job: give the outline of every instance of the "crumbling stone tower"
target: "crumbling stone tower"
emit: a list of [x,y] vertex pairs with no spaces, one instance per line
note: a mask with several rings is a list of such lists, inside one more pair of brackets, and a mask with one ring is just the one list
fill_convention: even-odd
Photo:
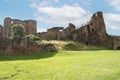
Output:
[[11,19],[10,17],[6,17],[4,20],[4,24],[3,37],[10,38],[11,34],[11,26],[15,24],[20,24],[24,26],[26,31],[27,36],[28,34],[32,34],[36,35],[37,32],[36,23],[37,25],[36,21],[32,20],[27,20],[23,21],[18,19]]
[[95,45],[103,45],[106,39],[107,39],[107,35],[106,31],[105,26],[103,15],[103,13],[102,12],[98,12],[94,14],[92,15],[94,16],[92,16],[90,21],[89,22],[78,29],[73,33],[73,40],[74,40],[85,43],[88,45],[88,44]]
[[103,41],[106,39],[106,33],[105,24],[103,16],[103,13],[102,12],[98,12],[96,13],[95,13],[91,19],[90,23],[90,27],[95,31],[97,32],[98,36],[102,42]]

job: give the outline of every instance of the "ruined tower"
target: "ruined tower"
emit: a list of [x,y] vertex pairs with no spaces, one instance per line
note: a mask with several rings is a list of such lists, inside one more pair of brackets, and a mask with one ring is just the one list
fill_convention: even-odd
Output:
[[87,43],[85,44],[98,45],[103,45],[105,40],[106,40],[107,36],[106,33],[107,35],[106,31],[105,26],[103,15],[103,13],[102,12],[98,12],[94,14],[93,15],[91,18],[91,19],[87,24],[83,25],[82,24],[82,28],[81,26],[76,32],[78,32],[74,34],[77,34],[77,39],[76,40],[80,42]]
[[6,17],[4,20],[4,29],[3,36],[7,38],[10,38],[11,36],[11,26],[15,24],[19,24],[24,26],[26,31],[26,33],[27,35],[32,34],[36,35],[37,31],[37,27],[36,26],[37,22],[34,20],[27,20],[23,21],[18,19],[11,19],[10,17]]
[[102,12],[99,12],[95,13],[92,17],[90,22],[90,26],[93,30],[97,32],[98,36],[102,42],[103,41],[106,39],[106,32],[104,18],[103,17],[103,13]]
[[6,17],[4,20],[4,26],[3,35],[4,37],[9,38],[11,36],[11,32],[12,20],[10,17]]

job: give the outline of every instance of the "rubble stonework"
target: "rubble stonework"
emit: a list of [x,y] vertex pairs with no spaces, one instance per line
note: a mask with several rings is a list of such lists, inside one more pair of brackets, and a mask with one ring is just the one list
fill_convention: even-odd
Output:
[[[83,25],[79,28],[76,28],[74,24],[70,23],[69,24],[67,28],[59,27],[54,27],[47,30],[47,32],[38,33],[37,35],[42,38],[44,38],[50,40],[66,40],[66,39],[80,42],[85,43],[87,45],[104,46],[116,49],[120,48],[120,38],[114,38],[115,36],[111,36],[106,33],[106,29],[104,20],[102,12],[98,12],[94,14],[93,15],[90,20],[87,24]],[[54,45],[50,44],[44,45],[38,45],[36,42],[24,39],[10,39],[11,35],[11,26],[15,24],[19,24],[24,26],[27,34],[36,34],[37,29],[36,26],[36,21],[32,20],[27,20],[23,21],[18,19],[11,19],[10,17],[6,17],[4,21],[4,26],[3,28],[0,24],[0,53],[10,54],[23,53],[34,53],[38,52],[51,51],[55,50],[55,49]],[[112,39],[113,37],[114,39],[113,41]],[[109,38],[110,36],[111,38]],[[112,40],[109,40],[110,39]]]
[[[102,12],[98,12],[94,14],[89,22],[85,25],[84,25],[78,29],[73,33],[73,40],[76,40],[80,42],[83,42],[87,44],[98,45],[102,44],[100,45],[104,44],[104,43],[107,38],[107,33],[106,32],[104,20]],[[74,38],[76,36],[78,37],[75,39]]]
[[18,19],[11,19],[10,17],[6,17],[4,20],[4,26],[3,33],[3,37],[10,38],[11,36],[11,26],[15,24],[19,24],[24,26],[26,31],[26,34],[32,34],[36,35],[37,31],[36,25],[36,21],[32,20],[27,20],[23,21]]
[[48,29],[47,32],[40,33],[39,36],[43,38],[46,38],[52,40],[59,40],[60,38],[60,30],[63,30],[65,28],[61,27],[55,27]]
[[116,37],[114,41],[114,45],[113,43],[114,49],[120,49],[120,37]]
[[34,41],[29,40],[25,39],[17,38],[13,39],[7,38],[0,38],[0,54],[29,54],[33,53],[48,52],[55,51],[56,50],[54,45],[52,44],[40,45]]
[[68,27],[64,29],[63,27],[54,27],[47,30],[47,32],[38,33],[39,38],[40,37],[45,38],[52,40],[54,39],[55,40],[64,40],[64,38],[67,38],[72,39],[72,33],[74,29],[75,31],[75,25],[71,23],[70,22]]
[[66,28],[62,31],[61,32],[61,39],[64,40],[65,38],[72,39],[73,37],[73,31],[77,29],[76,28],[74,24],[70,23],[69,24],[67,28]]
[[[106,34],[107,34],[106,32],[104,20],[102,12],[98,12],[96,13],[92,16],[90,21],[85,25],[81,26],[80,28],[76,29],[75,25],[71,23],[69,23],[69,26],[61,31],[57,30],[56,27],[53,31],[52,29],[54,28],[51,28],[49,32],[49,29],[48,31],[43,33],[39,33],[40,38],[41,37],[45,37],[49,39],[51,39],[54,35],[54,38],[57,34],[58,33],[59,33],[60,39],[63,40],[65,39],[63,38],[68,38],[68,39],[76,41],[83,42],[87,44],[99,45],[100,44],[104,43],[104,41],[105,41],[107,37]],[[56,39],[55,37],[54,39]]]

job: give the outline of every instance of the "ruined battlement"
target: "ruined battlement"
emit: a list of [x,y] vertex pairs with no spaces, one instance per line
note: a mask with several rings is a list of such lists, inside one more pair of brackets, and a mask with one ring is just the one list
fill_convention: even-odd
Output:
[[[54,27],[50,29],[48,29],[48,31],[44,33],[40,33],[39,36],[45,37],[49,39],[58,39],[55,37],[59,36],[60,39],[63,40],[66,38],[68,38],[68,39],[81,42],[94,45],[99,44],[97,45],[103,44],[107,37],[106,34],[107,34],[106,31],[105,24],[103,16],[103,13],[102,12],[98,12],[94,14],[93,15],[90,20],[87,24],[81,26],[80,28],[76,29],[76,26],[74,24],[70,23],[69,22],[68,27],[59,32],[58,27],[56,28]],[[55,32],[56,31],[58,32]]]

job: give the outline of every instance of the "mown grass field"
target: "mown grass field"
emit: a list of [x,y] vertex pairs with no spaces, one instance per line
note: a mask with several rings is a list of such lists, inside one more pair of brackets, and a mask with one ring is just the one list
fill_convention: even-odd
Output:
[[120,51],[116,50],[98,50],[94,51],[62,51],[47,53],[40,54],[22,55],[0,55],[0,80],[120,80]]

